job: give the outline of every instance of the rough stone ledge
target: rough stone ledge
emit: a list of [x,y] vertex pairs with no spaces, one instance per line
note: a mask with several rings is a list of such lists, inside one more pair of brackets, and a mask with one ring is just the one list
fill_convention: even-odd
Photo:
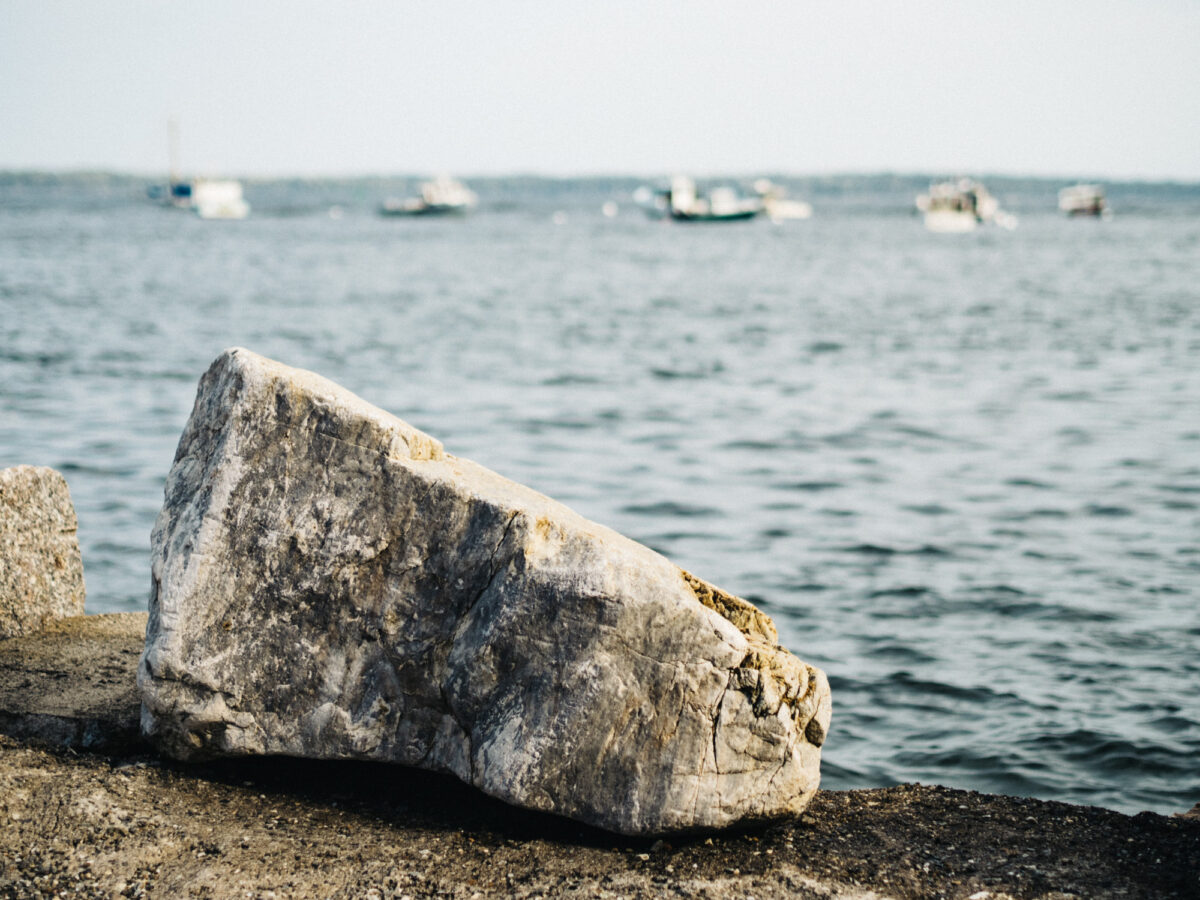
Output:
[[119,752],[143,746],[139,731],[140,701],[134,677],[148,618],[145,613],[118,614],[68,617],[51,622],[40,632],[0,641],[0,733],[14,737],[38,740],[68,748]]
[[767,829],[652,842],[623,838],[493,801],[452,778],[383,764],[261,759],[184,766],[162,760],[136,737],[137,696],[132,680],[145,625],[144,614],[68,618],[42,633],[0,643],[0,733],[0,794],[0,896],[295,897],[373,898],[578,896],[585,897],[830,898],[1004,898],[1200,897],[1200,818],[1130,815],[1097,808],[915,785],[873,790],[821,791],[802,817]]

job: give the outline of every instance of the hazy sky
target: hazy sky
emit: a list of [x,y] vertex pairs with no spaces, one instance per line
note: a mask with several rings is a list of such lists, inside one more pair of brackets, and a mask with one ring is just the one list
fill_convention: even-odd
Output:
[[1200,0],[942,0],[805,2],[611,0],[322,3],[268,0],[177,2],[0,0],[0,168],[166,170],[168,119],[179,121],[184,169],[196,174],[540,173],[707,173],[899,171],[1200,179]]

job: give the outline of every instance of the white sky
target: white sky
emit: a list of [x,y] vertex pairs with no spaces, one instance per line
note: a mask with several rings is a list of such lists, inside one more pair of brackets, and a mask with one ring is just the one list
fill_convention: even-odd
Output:
[[168,119],[179,120],[184,168],[196,174],[255,175],[405,173],[710,173],[890,171],[1200,179],[1200,0],[878,0],[874,2],[585,0],[314,3],[306,0],[203,0],[199,2],[0,0],[0,168],[166,170]]

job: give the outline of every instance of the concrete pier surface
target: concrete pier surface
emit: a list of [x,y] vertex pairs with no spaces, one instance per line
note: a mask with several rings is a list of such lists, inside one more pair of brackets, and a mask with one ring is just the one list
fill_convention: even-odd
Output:
[[765,829],[655,840],[634,840],[506,806],[446,776],[380,764],[268,758],[185,766],[162,759],[138,736],[139,700],[133,680],[147,621],[142,613],[64,618],[41,632],[0,642],[0,897],[343,897],[347,898],[494,897],[920,898],[1200,898],[1200,816],[1124,815],[1110,810],[919,785],[819,793],[804,816]]

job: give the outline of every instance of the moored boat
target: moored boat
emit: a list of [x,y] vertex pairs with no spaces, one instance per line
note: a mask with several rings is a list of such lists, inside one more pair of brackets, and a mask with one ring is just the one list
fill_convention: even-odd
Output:
[[754,182],[754,188],[756,192],[762,199],[765,213],[770,220],[777,223],[788,220],[801,220],[810,218],[812,214],[812,207],[809,203],[788,198],[786,189],[765,178],[761,178]]
[[743,197],[729,187],[717,187],[706,193],[699,192],[694,180],[688,176],[678,175],[673,177],[669,189],[654,193],[639,191],[635,197],[642,200],[647,212],[651,216],[689,222],[704,222],[741,221],[751,219],[763,213],[765,207],[761,197]]
[[379,213],[385,216],[414,216],[460,214],[465,213],[476,206],[478,201],[477,195],[458,180],[443,175],[422,184],[418,196],[403,198],[388,198],[380,205]]
[[165,185],[153,185],[147,190],[150,198],[165,205],[194,211],[201,219],[243,219],[248,216],[250,208],[243,195],[243,187],[239,181],[224,179],[206,179],[184,180],[173,178]]
[[151,185],[147,191],[149,198],[168,206],[195,211],[201,219],[245,219],[251,209],[244,198],[242,185],[238,181],[226,179],[190,179],[181,177],[179,161],[179,134],[177,122],[171,121],[168,126],[170,169],[166,184]]
[[978,181],[968,177],[931,184],[928,193],[916,197],[916,207],[923,213],[926,227],[931,231],[942,233],[957,233],[973,231],[978,225],[992,222],[1005,228],[1016,227],[1016,217],[1000,210],[998,200]]
[[1059,209],[1072,217],[1098,217],[1110,214],[1108,209],[1104,190],[1102,186],[1095,184],[1077,184],[1060,190],[1058,198]]

